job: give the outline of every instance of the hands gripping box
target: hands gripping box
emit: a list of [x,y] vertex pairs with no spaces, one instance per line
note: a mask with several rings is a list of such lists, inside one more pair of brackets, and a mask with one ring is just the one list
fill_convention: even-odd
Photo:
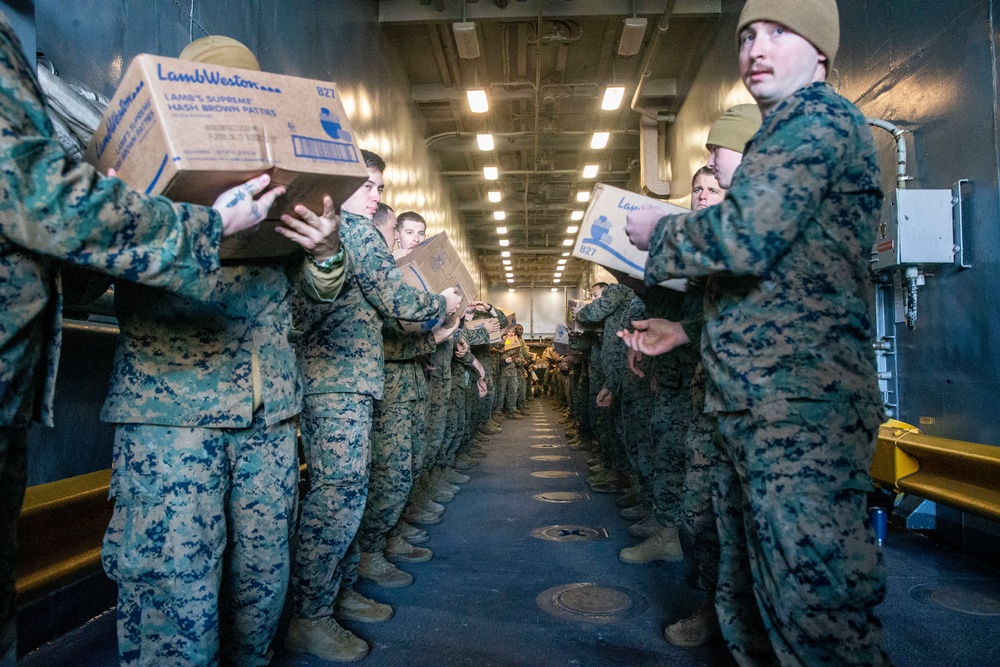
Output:
[[[463,312],[470,301],[474,299],[478,292],[477,286],[449,240],[444,231],[427,239],[415,247],[405,256],[396,260],[397,266],[401,272],[406,283],[416,288],[435,293],[439,293],[450,287],[456,288],[462,296],[462,304],[459,309]],[[431,327],[423,326],[431,323],[416,324],[400,322],[405,330],[412,331]]]
[[281,256],[297,247],[273,230],[281,215],[300,203],[321,214],[323,196],[329,194],[339,206],[367,179],[367,171],[333,84],[323,82],[141,54],[132,61],[88,148],[86,159],[104,174],[111,167],[132,187],[148,194],[161,194],[182,202],[211,205],[223,191],[262,173],[269,172],[273,185],[287,186],[288,193],[278,200],[263,224],[223,240],[220,256],[227,258]]
[[490,343],[499,343],[502,339],[502,331],[499,325],[498,318],[481,318],[481,319],[466,320],[466,327],[469,329],[475,329],[484,328],[488,330],[490,335]]
[[645,265],[648,253],[640,250],[631,244],[625,232],[626,218],[629,212],[646,207],[656,207],[666,214],[690,213],[690,210],[639,194],[604,184],[597,184],[594,189],[573,250],[573,256],[591,261],[612,270],[617,270],[636,278],[643,278]]

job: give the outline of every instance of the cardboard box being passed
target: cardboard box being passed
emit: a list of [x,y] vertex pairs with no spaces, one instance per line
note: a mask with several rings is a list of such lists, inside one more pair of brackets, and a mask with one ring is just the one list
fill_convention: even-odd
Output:
[[[441,232],[429,238],[413,248],[409,254],[395,261],[406,283],[416,288],[435,293],[439,293],[450,287],[456,288],[462,296],[461,311],[476,297],[478,291],[477,286],[445,233]],[[400,322],[403,329],[409,331],[417,331],[431,328],[435,323],[431,322],[419,323]]]
[[690,213],[690,210],[636,193],[604,184],[597,184],[594,189],[572,252],[573,256],[593,262],[612,270],[620,271],[636,278],[643,278],[645,264],[649,253],[640,250],[631,244],[625,232],[626,218],[629,212],[648,206],[659,208],[666,214]]
[[490,336],[490,343],[499,343],[502,339],[502,331],[500,327],[498,318],[485,318],[481,319],[476,319],[467,321],[465,326],[469,329],[475,329],[493,327],[494,329],[489,332]]
[[330,195],[338,206],[367,179],[367,171],[333,83],[140,54],[130,64],[88,148],[86,159],[104,174],[112,167],[127,184],[147,194],[168,196],[175,201],[209,205],[224,191],[266,171],[273,185],[285,185],[289,191],[275,203],[263,224],[223,240],[220,254],[227,259],[288,255],[297,246],[272,230],[281,216],[300,203],[321,214],[323,195]]

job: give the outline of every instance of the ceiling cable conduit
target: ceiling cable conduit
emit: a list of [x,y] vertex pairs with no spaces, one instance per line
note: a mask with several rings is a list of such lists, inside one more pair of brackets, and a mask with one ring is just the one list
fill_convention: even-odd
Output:
[[866,118],[867,123],[872,126],[885,130],[891,133],[896,142],[897,154],[897,187],[905,190],[907,181],[912,180],[912,177],[906,175],[906,169],[907,153],[904,136],[905,132],[892,123],[884,120],[873,118]]
[[630,106],[632,110],[646,117],[656,120],[667,120],[654,110],[639,106],[639,102],[645,83],[650,78],[653,62],[658,51],[659,44],[662,37],[668,29],[670,18],[674,10],[677,0],[667,0],[666,8],[658,23],[657,28],[652,37],[646,51],[640,77]]

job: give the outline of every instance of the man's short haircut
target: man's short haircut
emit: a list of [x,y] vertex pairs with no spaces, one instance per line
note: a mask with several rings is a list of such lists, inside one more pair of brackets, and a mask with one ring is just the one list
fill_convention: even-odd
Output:
[[692,177],[692,188],[694,185],[694,183],[698,177],[703,175],[708,176],[715,178],[715,175],[712,169],[711,169],[706,165],[697,170]]
[[376,226],[380,226],[385,223],[389,215],[393,212],[392,208],[383,202],[379,202],[372,218],[372,223]]
[[592,289],[596,287],[601,287],[599,288],[603,289],[608,287],[608,283],[604,282],[597,282],[592,285],[591,288]]
[[380,172],[384,172],[386,168],[386,164],[382,158],[373,152],[361,148],[361,153],[365,163],[366,168],[375,170]]
[[405,211],[397,216],[397,229],[400,229],[405,221],[415,221],[424,225],[425,231],[427,227],[426,220],[419,214],[414,211]]

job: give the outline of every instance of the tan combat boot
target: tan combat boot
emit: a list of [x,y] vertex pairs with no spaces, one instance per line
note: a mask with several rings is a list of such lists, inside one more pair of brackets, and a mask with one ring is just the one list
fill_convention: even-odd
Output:
[[385,556],[380,552],[362,552],[358,566],[357,573],[360,578],[370,581],[381,587],[392,588],[406,587],[413,583],[413,576],[401,570],[386,560]]
[[459,472],[455,469],[451,467],[446,467],[444,470],[444,479],[448,482],[454,484],[464,484],[470,481],[472,478]]
[[393,616],[394,611],[391,606],[365,597],[352,588],[342,588],[336,600],[334,614],[334,618],[338,620],[347,620],[366,623],[373,623],[386,621]]
[[294,617],[291,622],[284,643],[287,650],[297,653],[308,653],[328,661],[341,662],[350,662],[362,659],[369,654],[369,647],[366,642],[340,626],[332,617],[309,619]]
[[664,637],[671,644],[681,647],[695,647],[700,646],[721,635],[715,610],[713,604],[710,602],[698,609],[692,616],[678,621],[664,629]]
[[397,529],[401,537],[411,544],[416,545],[425,543],[430,540],[430,536],[428,532],[424,530],[411,525],[401,518],[397,523]]
[[635,546],[622,549],[619,554],[619,561],[630,564],[643,564],[655,561],[675,562],[683,560],[683,553],[678,534],[678,529],[676,525],[660,527],[643,542]]
[[429,561],[433,556],[433,552],[429,549],[415,546],[404,539],[400,536],[393,536],[388,539],[384,554],[387,561],[391,563],[405,562],[416,563]]

